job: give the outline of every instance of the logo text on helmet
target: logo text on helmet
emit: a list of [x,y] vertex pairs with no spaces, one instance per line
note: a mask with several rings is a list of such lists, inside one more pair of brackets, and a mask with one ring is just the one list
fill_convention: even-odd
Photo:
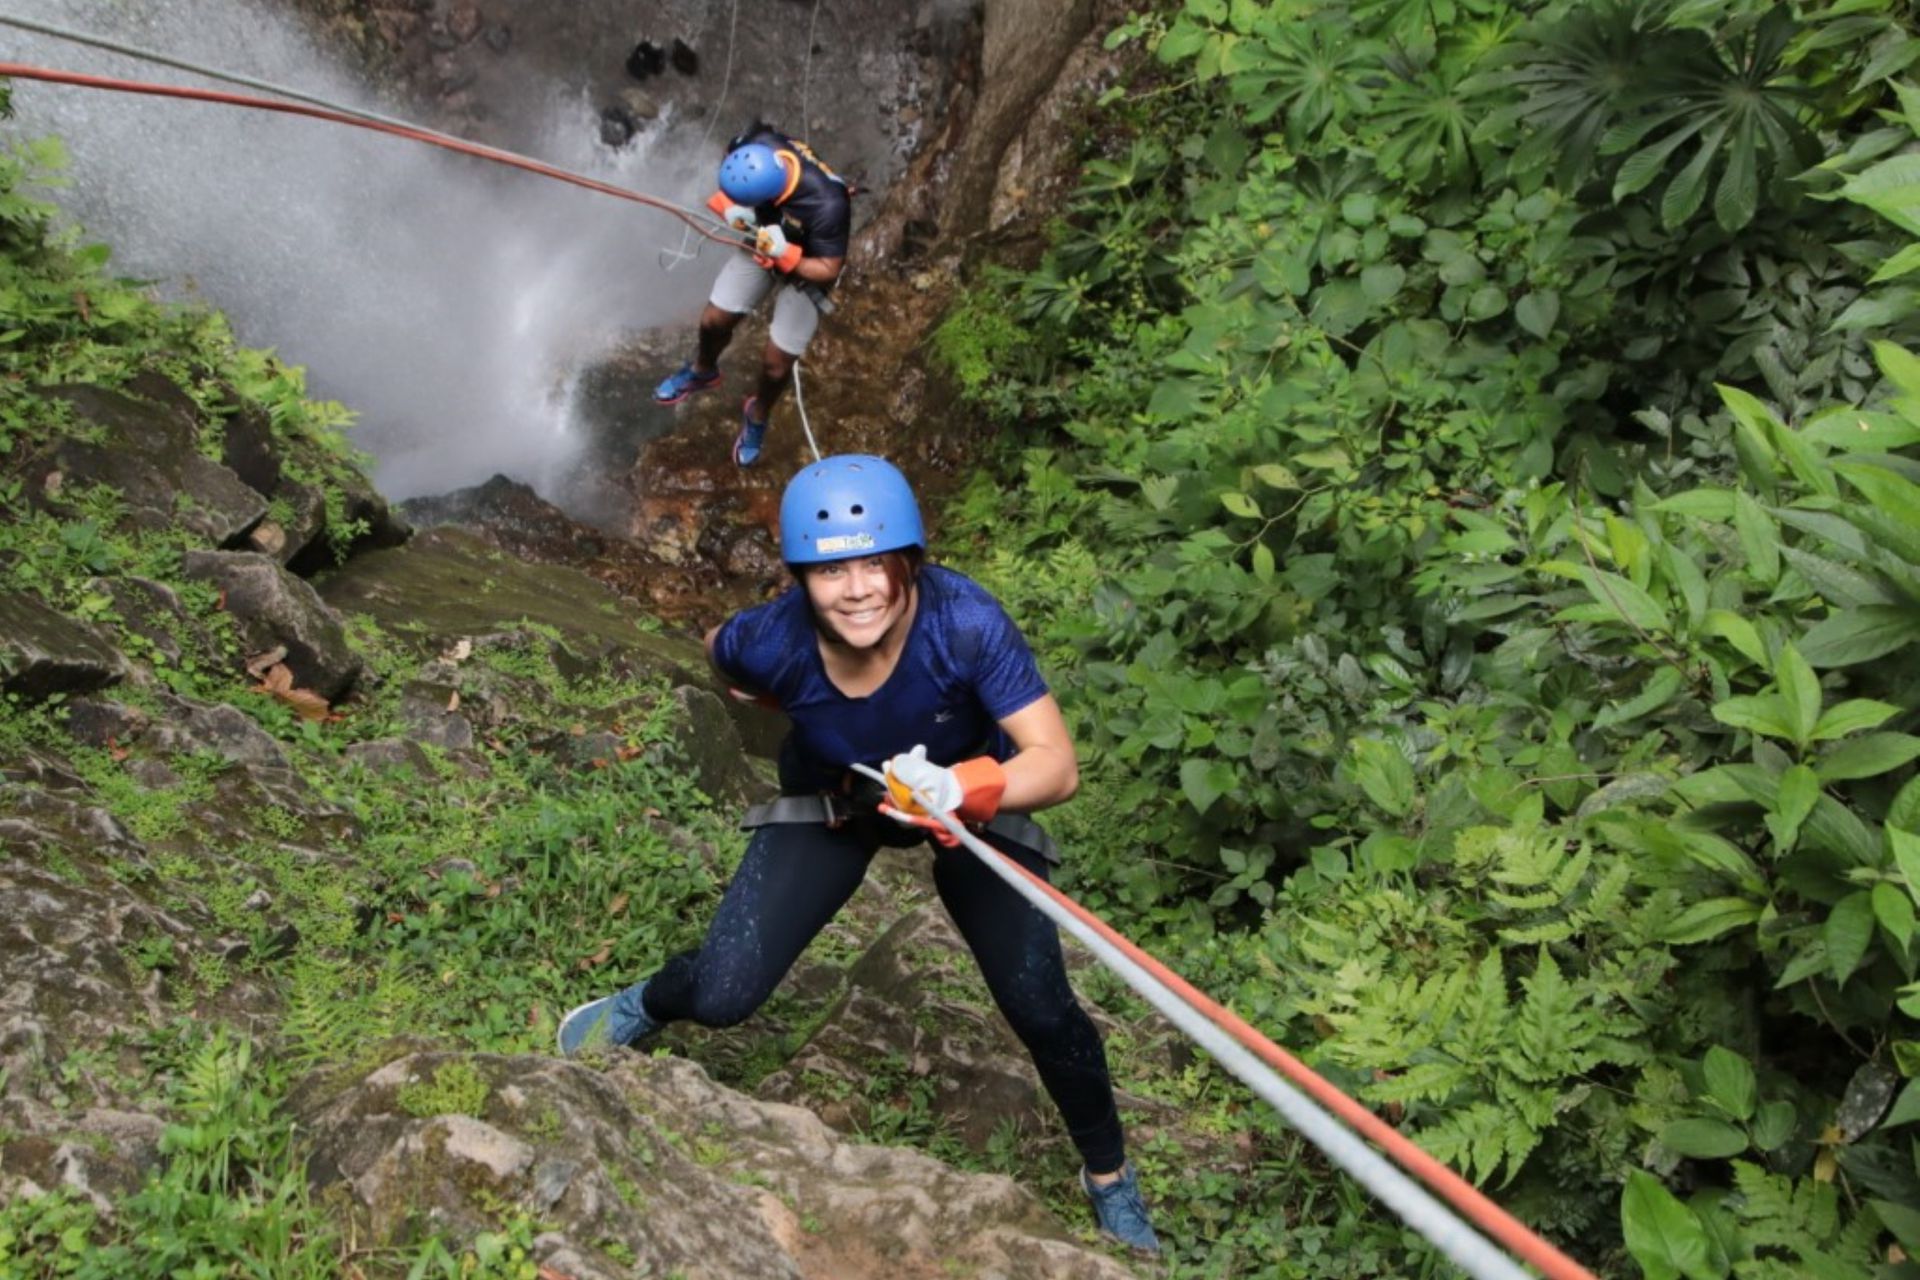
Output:
[[875,540],[870,533],[862,532],[821,538],[816,543],[816,550],[822,554],[853,552],[870,549],[875,545]]

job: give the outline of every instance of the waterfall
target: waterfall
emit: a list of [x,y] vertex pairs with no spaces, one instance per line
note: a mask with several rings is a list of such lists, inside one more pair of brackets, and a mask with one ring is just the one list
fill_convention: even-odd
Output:
[[[73,159],[59,202],[94,237],[113,246],[116,273],[151,280],[168,296],[196,298],[227,313],[240,339],[308,369],[310,392],[358,411],[354,443],[376,459],[375,480],[393,498],[445,491],[504,473],[550,494],[579,462],[587,440],[574,408],[580,372],[636,329],[691,320],[711,277],[712,246],[704,264],[664,271],[659,251],[681,244],[680,225],[663,213],[407,141],[326,123],[227,107],[20,81],[12,87],[17,118],[3,127],[13,138],[58,134]],[[290,16],[257,0],[9,0],[17,15],[92,33],[369,110],[416,119],[408,104],[385,100],[356,70],[328,57]],[[673,109],[618,151],[599,142],[599,106],[580,86],[528,82],[518,103],[489,104],[537,158],[647,193],[697,205],[711,180],[710,157],[690,155],[693,130],[670,142]],[[0,57],[72,70],[208,87],[198,76],[0,27]]]

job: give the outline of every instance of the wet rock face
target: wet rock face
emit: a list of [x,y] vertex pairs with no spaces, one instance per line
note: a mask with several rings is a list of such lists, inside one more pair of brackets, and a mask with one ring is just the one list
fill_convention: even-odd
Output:
[[32,596],[8,592],[0,593],[0,689],[31,701],[41,701],[58,693],[86,693],[119,680],[130,670],[125,660],[100,632],[53,610]]
[[126,394],[86,385],[59,389],[53,393],[70,405],[84,432],[65,438],[27,467],[31,494],[40,505],[59,508],[62,491],[84,486],[107,486],[119,491],[129,525],[148,530],[179,528],[213,546],[227,545],[245,533],[266,513],[266,500],[230,470],[200,453],[199,425],[192,405],[167,381],[149,374],[131,385]]
[[[755,1101],[716,1084],[691,1061],[622,1055],[606,1069],[554,1059],[422,1053],[400,1057],[354,1083],[309,1080],[294,1101],[315,1150],[309,1173],[320,1188],[339,1185],[365,1210],[374,1238],[401,1239],[420,1215],[467,1236],[493,1224],[501,1202],[526,1210],[548,1227],[535,1246],[535,1261],[580,1280],[678,1272],[687,1276],[854,1280],[984,1275],[1081,1280],[1117,1280],[1130,1274],[1116,1262],[1065,1239],[1039,1202],[1006,1177],[961,1174],[915,1152],[849,1144],[801,1108]],[[435,1082],[466,1081],[463,1115],[416,1115]]]
[[283,646],[284,660],[299,687],[310,689],[332,702],[348,691],[364,669],[364,660],[349,647],[340,617],[324,604],[311,585],[287,571],[276,560],[251,552],[188,552],[182,563],[186,576],[214,583],[222,590],[225,609],[238,623],[250,652],[262,652]]

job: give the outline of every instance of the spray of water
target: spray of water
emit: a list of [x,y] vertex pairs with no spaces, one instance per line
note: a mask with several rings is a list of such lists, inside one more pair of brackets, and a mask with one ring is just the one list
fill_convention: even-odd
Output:
[[[377,459],[376,480],[391,497],[446,491],[504,473],[551,492],[577,463],[585,443],[573,410],[580,371],[635,329],[673,322],[694,310],[710,271],[661,271],[657,250],[678,240],[677,224],[654,211],[403,141],[322,123],[222,107],[17,82],[14,135],[59,134],[72,156],[71,185],[60,200],[92,235],[114,245],[116,269],[201,298],[228,313],[241,339],[308,367],[311,389],[360,412],[355,442]],[[87,31],[368,109],[405,115],[404,105],[381,101],[349,70],[332,63],[283,15],[254,0],[0,0],[17,15]],[[710,160],[661,143],[671,116],[618,151],[600,144],[595,106],[579,89],[533,84],[515,114],[523,130],[533,120],[540,159],[681,202],[697,202]],[[5,57],[104,74],[195,84],[196,79],[76,45],[0,30]]]

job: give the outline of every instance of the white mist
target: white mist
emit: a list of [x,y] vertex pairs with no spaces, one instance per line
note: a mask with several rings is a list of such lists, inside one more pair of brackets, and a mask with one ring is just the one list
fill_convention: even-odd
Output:
[[[361,415],[353,438],[377,460],[376,481],[391,498],[446,491],[504,473],[551,494],[572,469],[585,442],[571,412],[579,372],[634,330],[691,318],[710,281],[711,261],[663,271],[660,251],[682,244],[680,224],[658,211],[396,138],[278,114],[16,80],[14,136],[60,135],[73,159],[60,202],[96,238],[114,246],[116,272],[155,280],[167,294],[196,296],[228,313],[243,343],[276,348],[286,362],[307,366],[311,393],[342,401]],[[15,12],[384,114],[408,116],[405,105],[382,101],[348,69],[330,63],[288,18],[247,0],[12,0]],[[532,84],[515,126],[537,121],[537,158],[633,189],[695,205],[706,192],[709,157],[669,156],[658,141],[667,119],[617,152],[599,144],[597,106],[579,89]],[[0,56],[45,66],[168,83],[231,88],[89,48],[0,27]]]

